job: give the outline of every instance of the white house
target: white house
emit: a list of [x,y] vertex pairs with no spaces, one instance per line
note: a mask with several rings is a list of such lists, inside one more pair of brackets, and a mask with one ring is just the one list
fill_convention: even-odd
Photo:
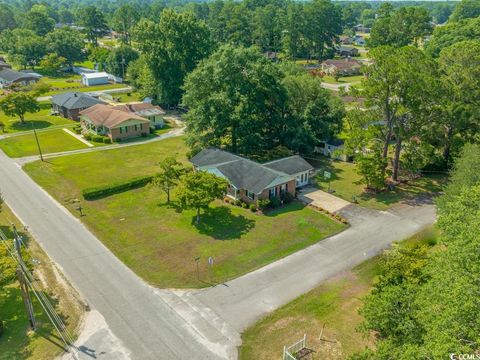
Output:
[[82,78],[82,84],[88,86],[99,85],[108,84],[109,82],[109,74],[105,72],[97,72],[95,73],[83,73],[81,74]]
[[325,156],[330,157],[337,160],[347,161],[348,160],[347,156],[343,153],[344,145],[343,140],[337,139],[330,139],[332,140],[320,141],[319,144],[314,148],[314,152],[319,153]]

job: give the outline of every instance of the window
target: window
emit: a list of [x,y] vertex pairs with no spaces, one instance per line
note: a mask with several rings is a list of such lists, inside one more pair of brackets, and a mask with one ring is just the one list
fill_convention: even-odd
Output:
[[123,130],[123,129],[121,126],[119,129],[120,134],[122,134]]
[[137,124],[134,125],[134,130],[137,131],[138,129],[137,128]]
[[143,124],[140,124],[140,130],[143,130]]
[[128,126],[125,126],[125,133],[128,133]]
[[255,200],[255,195],[254,193],[247,190],[246,193],[247,197],[252,200]]

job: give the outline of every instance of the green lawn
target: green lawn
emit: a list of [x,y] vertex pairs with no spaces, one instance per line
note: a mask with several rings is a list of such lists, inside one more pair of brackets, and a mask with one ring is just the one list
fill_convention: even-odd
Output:
[[[64,131],[60,128],[37,132],[38,138],[43,155],[44,154],[87,148],[88,146]],[[9,137],[0,141],[0,148],[9,156],[14,158],[39,154],[36,140],[32,131],[27,134]]]
[[446,176],[442,174],[435,174],[423,177],[397,186],[395,190],[381,192],[376,194],[366,193],[364,185],[359,183],[360,177],[355,170],[356,164],[338,161],[330,161],[326,158],[323,158],[316,164],[321,170],[315,179],[318,186],[324,190],[328,190],[328,183],[323,177],[323,170],[331,172],[332,176],[330,183],[331,188],[334,192],[334,195],[338,196],[348,201],[354,201],[354,196],[359,205],[379,210],[383,210],[400,201],[411,199],[423,194],[432,194],[440,192],[446,181]]
[[67,89],[65,88],[57,90],[52,90],[47,93],[42,95],[43,96],[49,96],[53,95],[70,91],[88,92],[93,91],[109,90],[110,89],[124,88],[128,86],[129,85],[123,84],[110,84],[102,85],[88,86],[84,86],[80,84],[80,87],[74,85],[74,89]]
[[[263,318],[242,334],[243,343],[240,349],[240,360],[272,360],[281,358],[284,346],[293,344],[307,334],[307,346],[315,351],[313,359],[332,360],[346,359],[354,353],[368,347],[373,346],[373,337],[367,337],[356,331],[363,318],[357,313],[362,304],[362,297],[368,294],[380,273],[380,267],[381,255],[366,261],[350,271],[339,275],[329,280],[313,290],[303,295]],[[402,242],[403,246],[421,243],[433,245],[439,235],[435,228],[429,228]],[[320,342],[320,337],[326,340]]]
[[346,84],[357,83],[361,81],[365,78],[364,77],[363,75],[355,75],[357,76],[352,76],[340,77],[338,81],[337,81],[331,76],[324,76],[322,79],[323,82],[331,84]]
[[[63,352],[59,346],[60,342],[57,334],[35,297],[32,296],[38,330],[34,333],[29,331],[28,323],[18,283],[13,283],[0,289],[0,319],[4,321],[4,334],[0,336],[0,360],[47,360],[52,359]],[[29,253],[40,262],[34,269],[37,278],[43,278],[48,282],[49,288],[44,290],[65,322],[70,332],[75,336],[83,309],[77,295],[73,289],[65,286],[66,282],[57,276],[62,276],[58,270],[54,271],[50,260],[33,239],[29,239],[28,234],[22,233],[28,245]],[[7,235],[11,236],[9,229],[12,222],[16,224],[19,230],[22,226],[9,209],[4,204],[3,209],[0,213],[0,227]],[[37,280],[37,286],[43,290],[42,283]],[[0,245],[3,253],[3,245]]]
[[35,129],[41,129],[46,128],[57,125],[71,125],[76,123],[75,121],[58,116],[49,115],[51,111],[51,102],[40,102],[40,111],[32,114],[28,113],[25,116],[25,121],[26,121],[23,125],[18,118],[10,117],[6,116],[3,112],[0,112],[0,121],[5,124],[5,133],[12,133],[16,132],[32,130],[32,124]]
[[[172,204],[166,205],[166,195],[153,185],[130,191],[94,201],[82,201],[85,215],[82,220],[125,264],[150,283],[160,287],[198,287],[207,286],[212,282],[222,282],[248,272],[301,249],[345,228],[346,227],[317,212],[298,203],[293,203],[286,207],[263,216],[254,214],[247,210],[217,201],[202,217],[199,225],[195,225],[195,211],[180,211],[174,195]],[[106,184],[143,175],[152,174],[158,171],[157,163],[167,156],[175,154],[180,161],[186,161],[186,149],[181,138],[173,138],[149,144],[117,149],[103,152],[75,155],[50,159],[48,163],[35,162],[26,165],[25,169],[31,177],[76,215],[77,199],[81,199],[81,190],[87,187]],[[200,255],[200,283],[196,279],[194,259]],[[207,267],[207,257],[214,257],[214,265],[211,273]]]
[[75,66],[79,67],[83,67],[91,69],[94,69],[94,64],[93,62],[89,60],[86,60],[82,62],[75,63]]
[[124,93],[113,93],[109,94],[114,98],[119,100],[118,101],[122,103],[135,102],[142,101],[143,99],[140,95],[140,94],[136,92],[132,92],[128,93],[126,92],[122,92]]

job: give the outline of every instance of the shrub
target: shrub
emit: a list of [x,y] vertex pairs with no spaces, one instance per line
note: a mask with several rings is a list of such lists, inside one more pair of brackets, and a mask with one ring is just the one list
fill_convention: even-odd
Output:
[[256,208],[255,204],[251,203],[249,207],[250,211],[255,212],[256,212],[257,208]]
[[141,134],[142,137],[146,137],[149,135],[147,133],[143,132]]
[[89,188],[82,190],[82,194],[85,200],[92,200],[123,192],[129,190],[136,188],[142,187],[146,185],[151,182],[155,175],[148,175],[150,176],[136,177],[126,181],[113,183],[103,186]]
[[241,207],[246,209],[248,206],[248,204],[244,202],[242,202],[241,205]]
[[279,197],[275,196],[277,197],[273,197],[270,201],[272,207],[275,208],[279,207],[281,205],[281,201]]
[[112,143],[111,139],[108,137],[104,137],[103,139],[103,143],[108,144]]
[[287,192],[286,192],[282,195],[282,199],[285,204],[291,203],[294,199],[294,197],[291,193]]
[[236,199],[238,200],[235,200],[235,205],[237,206],[241,206],[242,205],[242,201],[240,199]]
[[90,141],[92,139],[92,135],[88,133],[86,133],[83,135],[86,140]]
[[267,209],[270,205],[270,200],[268,199],[260,199],[257,201],[257,205],[259,209],[263,211],[263,210]]
[[81,134],[82,129],[80,127],[76,127],[73,129],[76,134]]
[[117,138],[116,140],[115,138],[115,142],[120,143],[122,142],[122,139],[121,138]]
[[93,135],[91,139],[92,139],[93,142],[102,143],[103,143],[103,141],[104,137],[100,135]]

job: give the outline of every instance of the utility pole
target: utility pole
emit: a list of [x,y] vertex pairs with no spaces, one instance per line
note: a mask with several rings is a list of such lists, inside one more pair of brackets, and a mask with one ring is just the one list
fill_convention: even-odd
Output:
[[31,330],[35,332],[36,326],[35,317],[33,309],[33,305],[31,299],[28,286],[26,282],[24,273],[22,268],[19,265],[17,268],[17,277],[19,281],[23,300],[26,310]]
[[37,133],[36,134],[36,130],[33,125],[33,121],[31,124],[34,134],[35,138],[39,153],[41,161],[44,161],[43,156],[40,145]]
[[33,309],[33,305],[31,299],[28,286],[26,280],[24,270],[25,272],[25,264],[21,252],[21,240],[19,235],[14,224],[12,224],[13,231],[14,235],[14,242],[17,255],[20,265],[18,266],[16,271],[18,280],[20,284],[20,288],[22,295],[23,301],[26,309],[27,315],[30,325],[31,330],[35,332],[36,326],[35,317]]

